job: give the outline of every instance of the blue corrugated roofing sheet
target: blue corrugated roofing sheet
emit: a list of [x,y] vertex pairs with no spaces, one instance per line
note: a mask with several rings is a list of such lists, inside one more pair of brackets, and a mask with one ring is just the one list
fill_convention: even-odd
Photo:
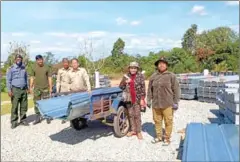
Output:
[[213,124],[189,123],[187,127],[185,139],[184,141],[182,161],[187,162],[197,161],[200,162],[209,162],[207,161],[216,162],[222,161],[227,162],[232,162],[239,161],[239,127],[233,124],[225,124],[221,125]]
[[90,99],[93,98],[100,98],[97,96],[109,95],[122,92],[122,90],[118,87],[110,87],[106,88],[101,88],[93,90],[90,96],[88,92],[81,92],[64,96],[62,96],[46,99],[37,101],[38,107],[41,114],[46,117],[57,118],[65,117],[69,115],[69,105],[72,105],[71,109],[81,109],[84,107],[85,109],[85,105],[90,103]]

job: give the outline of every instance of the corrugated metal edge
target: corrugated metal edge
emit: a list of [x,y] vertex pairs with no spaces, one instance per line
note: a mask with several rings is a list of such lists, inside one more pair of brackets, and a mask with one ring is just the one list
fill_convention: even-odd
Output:
[[[183,146],[183,150],[182,161],[186,161],[186,162],[190,160],[188,157],[188,152],[190,148],[189,147],[189,143],[191,136],[190,132],[195,128],[193,127],[199,127],[196,129],[201,129],[203,130],[198,130],[202,132],[203,144],[205,149],[204,152],[204,156],[203,154],[205,161],[213,160],[211,158],[210,160],[209,149],[210,145],[209,144],[210,141],[208,141],[211,136],[210,137],[208,133],[208,138],[206,137],[207,133],[206,131],[210,132],[208,131],[214,130],[214,127],[212,126],[215,126],[215,130],[217,128],[221,134],[219,138],[223,140],[223,142],[221,146],[226,146],[221,148],[225,148],[224,151],[227,151],[228,158],[232,161],[236,161],[237,159],[239,162],[239,153],[238,155],[239,150],[239,129],[237,129],[238,127],[232,124],[225,124],[221,125],[213,124],[192,123],[191,123],[187,125],[185,140]],[[238,141],[237,145],[238,149],[237,154],[236,152],[236,148],[233,148],[229,141],[232,140],[232,139],[228,137],[232,135],[230,134],[234,134],[231,136],[238,138],[238,139],[234,139]],[[226,129],[227,126],[232,128],[232,132],[227,131]],[[205,129],[209,126],[208,130]],[[199,161],[199,159],[196,159],[196,161]],[[222,153],[220,152],[219,152],[220,154]],[[234,150],[235,152],[232,151]]]

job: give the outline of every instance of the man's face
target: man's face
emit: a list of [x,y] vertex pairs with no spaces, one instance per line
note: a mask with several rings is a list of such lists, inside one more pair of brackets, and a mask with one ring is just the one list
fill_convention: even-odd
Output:
[[69,67],[69,63],[66,59],[64,62],[63,60],[63,67],[66,69],[70,68]]
[[160,72],[163,72],[167,70],[167,64],[164,62],[160,61],[158,65],[158,68]]
[[39,66],[43,66],[43,59],[37,59],[36,61]]
[[79,66],[78,62],[76,60],[72,60],[72,67],[73,69],[77,69]]
[[15,62],[17,63],[15,64],[22,62],[22,59],[20,58],[16,58]]

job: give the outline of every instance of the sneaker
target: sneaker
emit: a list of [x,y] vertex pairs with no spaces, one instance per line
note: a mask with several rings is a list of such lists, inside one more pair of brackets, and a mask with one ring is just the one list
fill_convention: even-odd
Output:
[[16,123],[12,123],[11,128],[14,129],[19,125]]
[[22,122],[21,120],[19,124],[25,126],[29,126],[28,121],[27,123],[24,119]]

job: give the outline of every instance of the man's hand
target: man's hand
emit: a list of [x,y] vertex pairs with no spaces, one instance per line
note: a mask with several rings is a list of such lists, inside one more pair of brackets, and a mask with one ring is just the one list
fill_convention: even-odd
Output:
[[33,88],[30,88],[29,92],[30,90],[30,94],[33,94]]
[[178,104],[173,104],[173,110],[177,110],[178,108]]
[[91,95],[92,91],[90,90],[86,91],[90,94],[88,95]]
[[11,91],[9,92],[8,93],[9,97],[13,97],[13,93]]

